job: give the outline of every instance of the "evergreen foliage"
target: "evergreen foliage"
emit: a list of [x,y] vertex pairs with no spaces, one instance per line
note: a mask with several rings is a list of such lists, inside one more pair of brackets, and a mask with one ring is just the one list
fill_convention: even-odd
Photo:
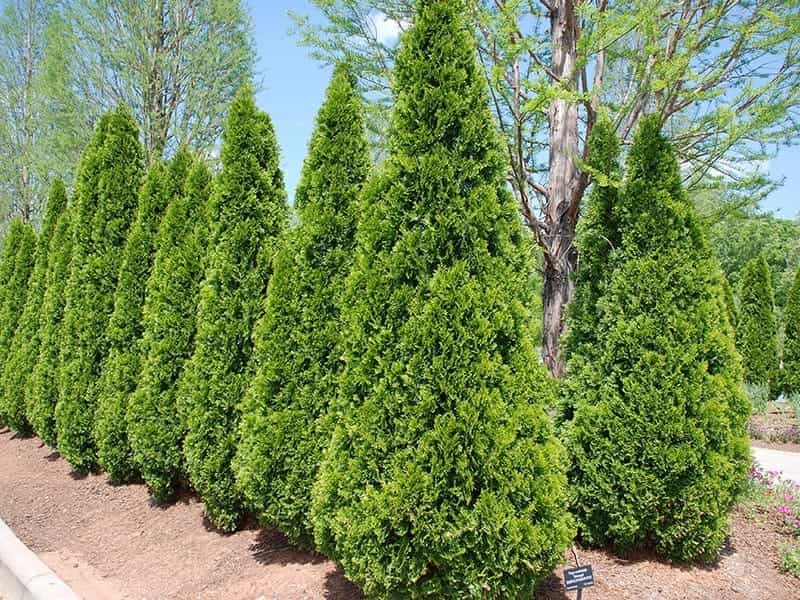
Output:
[[182,448],[186,425],[179,414],[176,398],[177,383],[193,347],[199,287],[203,273],[202,264],[206,246],[208,225],[205,212],[210,190],[211,177],[207,168],[199,162],[192,167],[187,179],[185,194],[174,199],[167,210],[156,238],[156,251],[151,275],[147,283],[146,296],[143,312],[143,334],[141,348],[143,365],[137,389],[128,406],[127,419],[128,433],[135,463],[157,501],[166,501],[172,496],[177,482],[184,472]]
[[800,394],[800,269],[797,270],[792,288],[788,296],[784,314],[785,318],[785,330],[783,352],[783,380],[784,390],[787,396]]
[[777,379],[779,366],[778,347],[778,337],[770,270],[762,255],[748,262],[742,274],[740,292],[739,315],[736,343],[743,360],[745,381],[756,384],[769,384],[771,398],[777,394]]
[[110,318],[106,332],[109,345],[109,353],[104,364],[98,388],[94,430],[99,466],[117,483],[128,481],[135,473],[127,430],[127,407],[129,399],[136,389],[141,367],[139,344],[143,330],[142,315],[146,286],[153,260],[155,239],[163,214],[172,198],[183,194],[183,187],[192,157],[184,150],[180,150],[169,166],[158,163],[152,165],[140,193],[136,216],[124,249],[114,303],[114,310]]
[[729,279],[723,273],[722,278],[722,282],[725,305],[729,322],[735,331],[738,321],[738,310],[732,288]]
[[58,379],[61,330],[64,311],[66,286],[69,275],[72,250],[72,236],[73,208],[70,206],[61,213],[56,224],[48,252],[48,261],[44,296],[38,324],[40,342],[38,356],[32,370],[26,394],[26,409],[28,419],[33,429],[43,442],[52,448],[56,446],[55,408],[58,397]]
[[142,173],[142,150],[139,144],[137,127],[126,108],[120,107],[102,118],[96,129],[93,139],[83,156],[77,179],[77,199],[69,280],[67,285],[64,321],[60,332],[62,340],[59,373],[59,398],[56,408],[56,418],[59,453],[80,473],[95,467],[97,461],[93,430],[98,380],[103,361],[109,350],[106,328],[114,306],[114,299],[122,252],[135,212]]
[[237,444],[241,401],[252,374],[251,364],[253,327],[263,313],[263,304],[278,238],[289,219],[276,139],[270,118],[256,108],[251,87],[245,86],[238,92],[230,110],[223,136],[222,169],[215,183],[209,214],[213,229],[198,306],[195,350],[179,382],[179,408],[187,417],[187,433],[184,445],[186,464],[190,481],[203,499],[209,520],[223,530],[235,530],[241,515],[241,499],[235,487],[231,464]]
[[280,528],[294,543],[313,546],[313,532],[308,518],[312,489],[321,456],[330,434],[323,421],[331,398],[335,397],[341,361],[339,349],[340,325],[338,304],[352,260],[356,221],[355,201],[368,174],[370,162],[364,127],[363,108],[348,67],[338,66],[317,119],[296,200],[300,222],[277,253],[263,317],[255,329],[256,373],[245,398],[239,446],[234,466],[238,485],[249,505],[255,509],[264,523]]
[[5,288],[13,274],[15,257],[18,250],[21,239],[21,231],[22,221],[19,219],[13,219],[10,223],[7,229],[3,240],[2,255],[0,258],[0,311],[5,298]]
[[565,430],[572,457],[572,502],[583,539],[591,544],[607,544],[622,550],[651,545],[660,554],[674,560],[712,559],[717,556],[727,532],[728,513],[750,464],[746,430],[749,407],[741,389],[742,372],[724,302],[721,274],[691,203],[681,188],[681,177],[672,148],[661,134],[657,117],[643,119],[629,154],[625,184],[615,211],[620,243],[609,259],[610,281],[598,304],[599,317],[594,345],[570,375],[576,414]]
[[466,5],[448,0],[418,0],[414,26],[403,35],[397,63],[390,153],[382,175],[364,188],[355,260],[342,303],[344,358],[340,397],[332,411],[336,426],[313,491],[312,515],[318,546],[341,563],[348,578],[358,583],[369,598],[470,598],[532,596],[536,582],[560,562],[572,534],[567,513],[563,451],[544,408],[552,402],[552,385],[535,353],[528,283],[534,265],[514,202],[505,188],[504,154],[493,128],[483,75],[476,62],[473,33],[465,22]]
[[36,364],[39,351],[39,319],[45,293],[50,243],[59,218],[66,208],[67,200],[66,190],[62,181],[54,180],[45,208],[45,214],[41,233],[37,239],[33,270],[30,276],[25,304],[13,338],[0,383],[0,409],[7,417],[7,423],[19,433],[28,434],[32,431],[26,408],[26,393],[32,368]]
[[[19,237],[18,241],[13,239],[7,239],[7,245],[17,248],[13,258],[13,269],[3,291],[2,307],[0,305],[0,373],[3,373],[10,357],[14,336],[26,303],[29,279],[33,270],[36,252],[37,236],[30,223],[23,223],[20,217],[12,222],[8,236]],[[24,413],[24,406],[7,403],[5,394],[0,391],[0,422],[7,424],[17,431],[26,432],[28,428]]]

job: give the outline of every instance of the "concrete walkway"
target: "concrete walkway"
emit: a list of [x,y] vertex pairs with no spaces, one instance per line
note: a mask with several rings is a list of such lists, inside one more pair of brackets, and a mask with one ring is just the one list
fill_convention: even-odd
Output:
[[790,479],[799,484],[800,484],[800,453],[775,450],[755,447],[751,449],[755,459],[764,470],[771,471],[781,471],[784,478]]

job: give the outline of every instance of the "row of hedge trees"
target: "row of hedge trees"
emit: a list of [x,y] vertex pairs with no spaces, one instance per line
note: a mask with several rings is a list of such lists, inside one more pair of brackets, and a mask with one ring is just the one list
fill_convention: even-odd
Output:
[[142,476],[158,501],[169,500],[179,486],[190,485],[201,495],[211,522],[225,530],[235,529],[248,509],[298,543],[333,556],[369,597],[531,597],[538,580],[552,572],[573,537],[575,516],[584,540],[624,547],[653,544],[670,559],[711,558],[719,552],[734,494],[747,469],[746,400],[720,273],[693,209],[681,188],[676,159],[653,118],[644,119],[630,152],[624,179],[618,163],[619,145],[607,120],[592,131],[594,187],[582,241],[577,301],[570,317],[570,375],[565,388],[563,444],[547,411],[557,403],[558,389],[536,357],[532,303],[535,254],[506,186],[504,151],[494,128],[484,79],[461,4],[450,0],[419,0],[414,25],[403,37],[396,63],[390,156],[372,176],[360,100],[346,66],[337,67],[316,123],[296,200],[299,223],[290,228],[276,140],[269,117],[256,108],[251,89],[242,89],[229,109],[218,176],[185,152],[144,172],[135,123],[122,107],[103,118],[83,156],[72,198],[55,182],[41,236],[17,220],[8,233],[0,266],[1,420],[23,433],[34,431],[80,471],[102,467],[116,483]]
[[762,255],[748,262],[743,270],[739,298],[737,332],[737,345],[743,357],[745,369],[745,380],[750,383],[768,386],[770,398],[775,398],[782,392],[789,394],[800,394],[800,377],[798,369],[800,365],[800,269],[796,275],[794,283],[789,292],[784,312],[784,339],[782,356],[779,347],[779,334],[775,308],[774,295],[769,267]]

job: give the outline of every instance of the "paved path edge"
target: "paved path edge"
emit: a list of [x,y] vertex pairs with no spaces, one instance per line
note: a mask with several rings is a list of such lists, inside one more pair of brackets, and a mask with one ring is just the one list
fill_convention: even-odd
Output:
[[60,578],[17,538],[13,531],[0,518],[0,597],[10,600],[81,600]]

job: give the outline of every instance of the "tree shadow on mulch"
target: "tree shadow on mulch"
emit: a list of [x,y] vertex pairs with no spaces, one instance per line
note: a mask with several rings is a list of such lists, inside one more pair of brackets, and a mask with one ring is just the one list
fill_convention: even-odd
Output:
[[259,529],[256,538],[249,548],[252,556],[260,565],[276,565],[285,566],[289,564],[319,564],[328,560],[325,556],[293,545],[289,542],[285,535],[275,529]]
[[650,562],[672,567],[684,571],[700,570],[712,572],[718,569],[722,560],[736,553],[736,549],[733,545],[732,541],[728,535],[715,560],[707,562],[700,561],[690,562],[671,561],[663,558],[657,555],[654,548],[642,548],[626,553],[615,553],[609,550],[602,551],[610,561],[618,565],[628,565],[640,562]]
[[325,600],[362,600],[364,596],[357,586],[345,578],[341,571],[338,567],[336,570],[331,572],[326,575],[324,587],[324,596]]

